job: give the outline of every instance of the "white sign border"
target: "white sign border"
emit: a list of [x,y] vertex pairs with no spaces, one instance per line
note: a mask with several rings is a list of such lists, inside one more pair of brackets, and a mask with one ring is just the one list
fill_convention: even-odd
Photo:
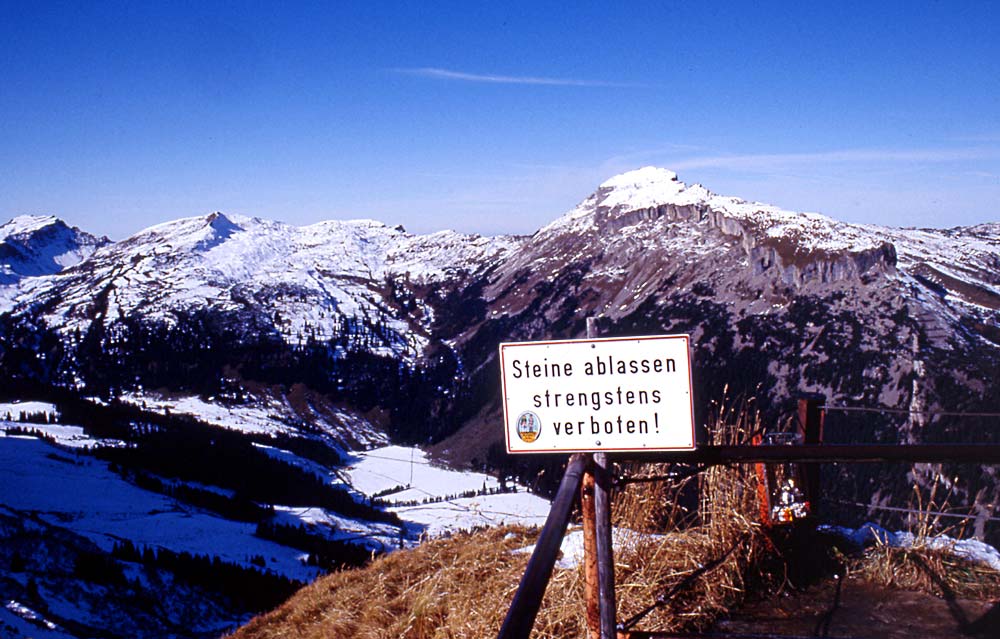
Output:
[[[498,351],[503,409],[503,421],[506,452],[513,455],[530,454],[567,454],[571,453],[622,452],[689,452],[697,449],[697,443],[694,410],[693,370],[691,352],[691,338],[689,334],[671,334],[667,335],[653,335],[530,341],[510,342],[499,343]],[[534,450],[511,450],[511,430],[508,420],[509,416],[504,357],[504,347],[540,345],[582,344],[649,340],[682,339],[685,343],[685,350],[687,361],[688,381],[691,423],[691,447],[652,447],[630,448],[592,447],[551,448]]]

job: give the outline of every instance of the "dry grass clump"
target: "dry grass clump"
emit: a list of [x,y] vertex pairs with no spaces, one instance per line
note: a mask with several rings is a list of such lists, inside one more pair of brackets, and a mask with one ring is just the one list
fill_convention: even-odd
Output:
[[[233,635],[240,639],[302,638],[415,639],[491,637],[497,634],[526,566],[528,554],[513,551],[534,543],[538,532],[509,526],[428,542],[417,548],[382,557],[363,569],[344,571],[321,578],[274,611],[257,618]],[[621,623],[661,601],[635,628],[671,631],[704,628],[743,597],[748,578],[753,577],[767,552],[754,522],[756,478],[751,466],[712,469],[696,479],[633,485],[613,496],[615,528],[626,533],[616,539],[617,617]],[[548,639],[565,639],[586,636],[583,568],[556,569],[548,587],[531,636]],[[749,411],[719,411],[713,435],[718,443],[742,442],[757,425]],[[658,474],[664,468],[631,468],[633,474]]]
[[900,548],[878,543],[853,562],[853,569],[856,574],[875,584],[895,588],[925,592],[945,597],[961,597],[979,599],[991,599],[1000,596],[1000,573],[984,565],[964,559],[938,545],[931,547],[937,536],[946,535],[956,538],[964,537],[964,525],[948,526],[943,523],[943,513],[949,511],[949,500],[953,494],[954,483],[945,481],[940,472],[935,471],[924,483],[923,489],[915,483],[912,505],[914,509],[909,528],[914,540],[912,546]]
[[[757,475],[749,464],[710,468],[697,475],[669,482],[634,484],[615,497],[615,525],[628,530],[661,533],[656,536],[634,534],[634,543],[626,543],[616,558],[617,567],[618,617],[623,623],[655,603],[660,604],[635,627],[667,632],[703,629],[744,598],[749,580],[756,581],[760,568],[771,553],[763,540],[757,520]],[[712,444],[723,445],[747,443],[760,426],[757,416],[745,403],[731,404],[717,404],[709,435]],[[642,468],[630,468],[629,474],[638,476],[661,475],[669,471],[667,466],[653,465]]]
[[925,481],[914,484],[911,506],[914,510],[909,521],[909,530],[913,537],[912,547],[894,547],[879,542],[850,563],[854,574],[874,584],[893,588],[925,592],[944,597],[959,597],[977,599],[994,599],[1000,596],[1000,573],[986,565],[962,558],[945,547],[932,543],[940,540],[934,538],[945,535],[960,539],[965,536],[964,521],[956,525],[946,525],[943,518],[951,510],[949,503],[954,491],[955,482],[949,482],[941,475],[939,467],[924,468]]
[[927,547],[899,548],[880,544],[868,550],[863,556],[851,562],[850,566],[852,575],[874,584],[890,588],[924,592],[947,598],[957,597],[984,600],[992,600],[1000,596],[1000,573],[985,565],[964,559],[944,550],[931,549]]
[[[343,637],[378,639],[474,638],[496,636],[528,561],[529,554],[514,552],[534,543],[538,532],[521,527],[502,527],[427,542],[417,548],[385,555],[363,569],[347,570],[320,578],[274,611],[258,617],[232,635],[236,639],[275,639],[279,638],[326,639]],[[555,638],[579,637],[584,631],[582,573],[577,570],[556,570],[547,590],[532,637]]]
[[499,528],[428,542],[413,550],[396,552],[379,558],[363,569],[346,570],[323,577],[303,589],[276,610],[256,618],[232,636],[240,639],[356,637],[360,639],[383,639],[449,637],[483,637],[496,632],[529,557],[512,551],[533,543],[534,534],[522,528]]

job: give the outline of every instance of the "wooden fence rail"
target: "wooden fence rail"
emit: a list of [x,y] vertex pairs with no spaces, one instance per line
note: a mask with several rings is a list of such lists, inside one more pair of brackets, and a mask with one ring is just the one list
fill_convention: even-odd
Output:
[[1000,445],[996,444],[802,444],[793,446],[775,445],[743,446],[739,445],[723,446],[702,446],[693,451],[672,453],[630,453],[623,455],[608,454],[612,460],[654,463],[682,463],[716,465],[753,462],[900,462],[923,463],[978,463],[995,464],[1000,463]]

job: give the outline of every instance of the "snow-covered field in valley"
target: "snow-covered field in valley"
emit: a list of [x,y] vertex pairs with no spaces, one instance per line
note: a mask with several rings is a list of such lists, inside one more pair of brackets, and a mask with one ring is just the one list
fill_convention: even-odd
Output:
[[[507,489],[514,492],[504,492],[499,481],[494,477],[481,473],[446,469],[431,462],[422,450],[402,446],[388,446],[354,454],[345,473],[353,488],[366,496],[381,499],[404,521],[430,536],[481,526],[496,526],[506,524],[542,525],[548,513],[550,502],[526,491],[524,487],[509,485]],[[469,493],[477,493],[473,496],[462,496]]]
[[104,550],[110,551],[118,541],[131,540],[134,544],[183,552],[218,556],[228,562],[249,566],[251,557],[264,556],[269,570],[300,580],[310,580],[318,574],[318,568],[302,565],[302,552],[254,536],[255,524],[232,521],[183,504],[171,498],[136,487],[109,470],[106,463],[88,456],[80,456],[34,438],[5,436],[0,439],[0,501],[10,508],[35,514],[50,524],[67,528],[93,541]]

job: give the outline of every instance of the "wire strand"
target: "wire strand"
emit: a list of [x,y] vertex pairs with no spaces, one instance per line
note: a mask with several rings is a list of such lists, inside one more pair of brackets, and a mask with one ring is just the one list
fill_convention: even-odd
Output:
[[1000,412],[962,412],[901,409],[885,407],[868,407],[848,406],[824,405],[819,408],[828,411],[853,412],[882,413],[914,415],[942,416],[965,417],[1000,417]]
[[[824,498],[824,501],[844,505],[860,507],[867,509],[888,511],[920,515],[920,514],[969,520],[977,520],[982,517],[975,515],[969,515],[936,511],[924,511],[899,507],[871,505],[858,502],[828,498]],[[986,521],[1000,521],[1000,517],[995,517],[991,516],[982,518]]]

